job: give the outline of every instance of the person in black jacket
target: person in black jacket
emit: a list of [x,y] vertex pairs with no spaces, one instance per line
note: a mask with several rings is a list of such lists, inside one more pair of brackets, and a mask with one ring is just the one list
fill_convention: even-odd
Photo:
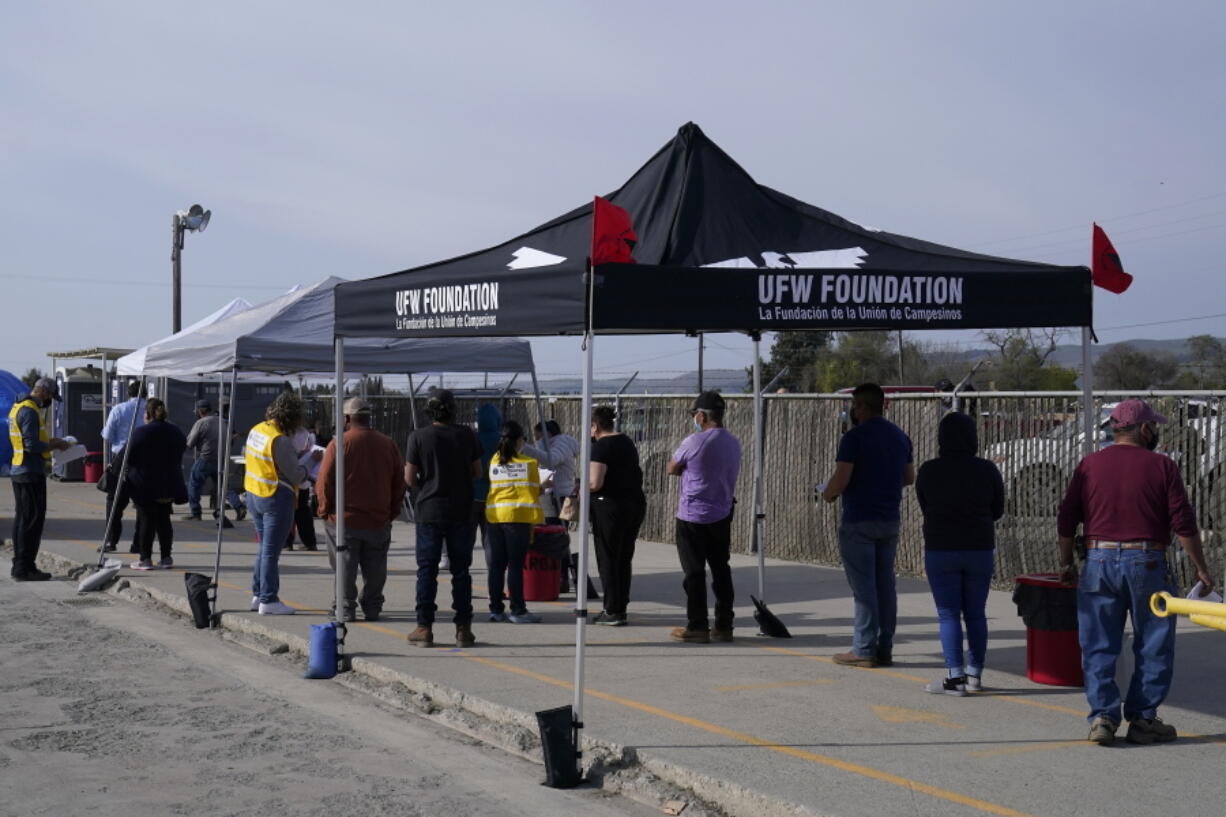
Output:
[[[171,553],[173,541],[172,504],[187,502],[187,491],[182,471],[182,461],[186,446],[186,437],[178,427],[167,421],[167,411],[164,402],[152,397],[145,405],[145,425],[137,428],[128,444],[130,448],[126,480],[128,491],[137,509],[139,560],[131,565],[137,570],[168,569],[174,566]],[[156,567],[152,562],[152,547],[155,533],[159,541],[160,560]]]
[[[1001,474],[993,463],[977,456],[978,440],[974,419],[960,412],[948,412],[942,419],[938,428],[939,456],[922,464],[917,477],[916,495],[924,516],[925,568],[940,620],[940,635],[947,672],[946,679],[925,686],[925,692],[963,696],[969,691],[981,690],[988,634],[985,610],[993,568],[995,522],[1004,514],[1004,492]],[[963,642],[963,620],[965,624],[969,660],[964,661]]]

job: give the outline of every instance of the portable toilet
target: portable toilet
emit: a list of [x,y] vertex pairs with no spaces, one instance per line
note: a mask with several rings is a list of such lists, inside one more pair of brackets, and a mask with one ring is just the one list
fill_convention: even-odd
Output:
[[[56,370],[55,379],[60,391],[61,401],[53,402],[52,436],[63,438],[67,436],[73,436],[91,452],[101,452],[103,441],[101,435],[103,425],[102,396],[102,369],[91,365],[83,367],[62,367]],[[65,481],[80,481],[84,479],[85,459],[81,459],[53,467],[53,478]]]

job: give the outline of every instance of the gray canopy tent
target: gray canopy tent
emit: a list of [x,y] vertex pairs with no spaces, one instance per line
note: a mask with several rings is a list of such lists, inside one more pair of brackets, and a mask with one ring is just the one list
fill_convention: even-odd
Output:
[[[191,331],[185,331],[144,348],[144,355],[122,359],[117,368],[119,375],[149,377],[216,376],[219,381],[219,405],[225,401],[227,373],[230,395],[234,396],[240,373],[303,374],[334,374],[336,378],[336,418],[341,419],[346,374],[409,374],[427,372],[481,372],[530,373],[540,409],[538,384],[530,344],[524,340],[508,338],[366,338],[350,341],[347,347],[334,343],[334,292],[343,279],[331,277]],[[213,626],[218,625],[217,586],[224,532],[219,514],[213,579],[210,591],[210,615]],[[344,643],[344,625],[337,613],[343,606],[343,567],[338,559],[336,574],[336,604],[333,614],[337,621],[339,642]],[[226,441],[232,438],[234,415],[232,411],[227,422],[219,425],[219,451],[228,452]],[[217,480],[219,495],[225,497],[228,469],[220,456]],[[338,507],[345,505],[342,483],[336,497]],[[343,541],[343,515],[338,518],[338,541]],[[337,446],[337,467],[343,463],[343,446]]]

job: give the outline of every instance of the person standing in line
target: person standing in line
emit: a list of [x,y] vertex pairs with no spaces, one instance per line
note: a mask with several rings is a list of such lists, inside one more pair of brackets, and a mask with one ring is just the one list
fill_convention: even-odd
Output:
[[263,615],[293,615],[296,611],[279,600],[279,556],[293,521],[298,486],[306,477],[306,469],[300,465],[290,437],[302,421],[302,405],[300,399],[291,392],[281,392],[267,408],[265,420],[252,428],[248,434],[244,450],[245,470],[244,488],[247,493],[247,502],[259,540],[259,549],[253,571],[251,609]]
[[646,514],[646,499],[643,489],[643,477],[637,448],[630,438],[615,430],[615,412],[612,406],[598,406],[593,409],[591,431],[594,441],[592,446],[589,479],[592,497],[591,516],[598,568],[604,595],[604,610],[595,618],[594,623],[612,626],[626,626],[632,572],[632,563],[638,534]]
[[1130,723],[1125,740],[1139,745],[1175,741],[1177,730],[1157,717],[1157,710],[1167,697],[1173,678],[1176,617],[1160,618],[1149,608],[1152,594],[1163,591],[1179,595],[1166,557],[1173,530],[1207,592],[1215,586],[1204,557],[1197,521],[1176,462],[1154,451],[1159,439],[1158,425],[1168,422],[1141,399],[1120,401],[1109,416],[1114,444],[1083,457],[1070,480],[1057,519],[1062,578],[1068,584],[1078,584],[1078,572],[1074,558],[1074,536],[1079,525],[1086,545],[1086,560],[1077,591],[1078,625],[1090,726],[1088,740],[1100,745],[1112,745],[1121,721],[1121,694],[1115,678],[1126,618],[1131,618],[1136,663],[1122,706],[1123,718]]
[[911,441],[901,429],[884,418],[885,395],[879,384],[867,383],[855,387],[850,417],[853,426],[841,438],[834,471],[822,494],[830,504],[843,497],[842,520],[839,529],[840,552],[854,599],[854,633],[852,650],[832,656],[834,663],[859,667],[890,666],[897,618],[897,599],[894,567],[900,524],[900,506],[903,487],[914,483],[915,479]]
[[432,647],[440,561],[446,552],[451,578],[456,647],[472,647],[476,641],[472,631],[472,582],[470,570],[474,542],[471,516],[474,492],[474,481],[480,474],[481,448],[471,426],[456,424],[456,402],[450,390],[438,389],[430,396],[426,408],[432,424],[412,432],[408,441],[404,479],[413,493],[416,509],[415,549],[417,564],[416,602],[416,629],[407,637],[411,646]]
[[[377,621],[382,614],[392,522],[399,516],[404,494],[403,461],[397,446],[389,436],[370,428],[370,406],[363,398],[353,397],[344,402],[343,435],[345,466],[345,505],[344,510],[345,542],[342,559],[345,594],[340,621],[354,621],[359,603],[366,621]],[[336,443],[335,438],[328,445],[323,455],[316,483],[319,515],[324,518],[330,563],[335,571],[337,558],[335,469]],[[357,576],[360,570],[363,584],[360,597],[357,588]]]
[[[144,423],[146,391],[140,382],[134,381],[128,384],[129,399],[111,408],[100,434],[110,447],[111,459],[108,470],[109,489],[106,494],[106,514],[110,522],[106,533],[104,551],[114,552],[122,535],[122,518],[130,499],[127,493],[126,482],[121,485],[118,477],[121,466],[123,450],[126,445],[134,414],[137,429]],[[139,553],[140,530],[134,529],[130,552]]]
[[[924,517],[925,569],[938,612],[946,678],[926,685],[925,692],[958,696],[982,689],[982,675],[985,665],[988,634],[986,606],[994,564],[995,523],[1004,513],[1004,491],[1002,477],[994,462],[978,457],[978,436],[973,418],[952,410],[943,416],[938,427],[939,456],[921,465],[916,480],[916,496]],[[963,620],[970,661],[963,649]]]
[[312,503],[312,488],[319,473],[323,451],[316,449],[315,436],[307,427],[303,426],[297,429],[291,439],[300,464],[306,469],[306,477],[298,487],[297,503],[295,513],[294,524],[286,540],[284,550],[292,550],[296,531],[305,551],[318,551],[314,520],[315,514]]
[[[678,553],[684,575],[683,586],[687,601],[687,625],[672,630],[670,636],[673,640],[692,643],[729,642],[733,639],[734,615],[734,590],[730,567],[731,527],[735,502],[735,487],[741,463],[741,443],[722,426],[727,404],[717,391],[705,391],[697,397],[690,411],[694,432],[685,438],[667,465],[667,474],[681,478],[680,494],[675,527]],[[705,582],[708,567],[711,575],[711,586],[715,599],[713,627],[708,628],[709,623]]]
[[[538,461],[538,467],[551,468],[553,487],[549,492],[548,503],[553,513],[545,513],[545,524],[564,524],[562,517],[563,507],[568,499],[572,500],[577,494],[576,460],[580,452],[580,443],[573,437],[563,433],[558,423],[551,419],[542,424],[538,422],[534,427],[534,439],[536,444],[525,444],[521,453]],[[544,440],[545,430],[549,434],[547,446]]]
[[[489,470],[490,490],[487,498],[486,509],[491,555],[488,577],[490,622],[538,623],[542,618],[528,610],[524,599],[523,568],[534,525],[540,524],[545,518],[539,504],[540,492],[539,466],[536,460],[521,453],[525,443],[523,427],[515,421],[506,421],[501,428],[499,440]],[[510,596],[510,614],[504,612],[503,592],[505,584]]]
[[[212,412],[211,401],[201,398],[194,403],[197,418],[186,438],[187,447],[193,450],[195,455],[187,484],[189,513],[183,517],[183,521],[202,520],[202,496],[204,485],[211,476],[216,480],[218,470],[220,417]],[[214,519],[221,518],[223,528],[232,528],[233,524],[222,512],[221,503],[215,500],[213,513]],[[215,490],[221,490],[219,484]]]
[[46,480],[51,470],[51,451],[65,450],[71,446],[67,441],[49,435],[45,411],[52,401],[61,399],[58,386],[51,378],[42,377],[36,381],[29,394],[20,396],[13,405],[8,416],[9,439],[13,450],[10,475],[15,500],[12,535],[14,551],[10,576],[17,581],[47,581],[51,574],[37,569],[36,560],[40,548],[47,508]]
[[[140,556],[131,568],[139,570],[172,569],[173,527],[171,517],[173,503],[183,503],[189,498],[182,474],[182,458],[187,446],[183,432],[167,420],[167,411],[164,402],[152,397],[145,404],[145,423],[134,432],[129,443],[127,479],[129,494],[137,510]],[[159,542],[160,560],[156,566],[152,563],[152,548],[155,534]]]
[[477,438],[481,453],[480,472],[474,483],[474,493],[472,506],[474,542],[480,536],[487,572],[491,561],[491,554],[488,539],[488,531],[485,513],[485,506],[490,487],[489,476],[490,462],[496,450],[503,420],[501,413],[494,405],[486,403],[480,406],[477,413]]

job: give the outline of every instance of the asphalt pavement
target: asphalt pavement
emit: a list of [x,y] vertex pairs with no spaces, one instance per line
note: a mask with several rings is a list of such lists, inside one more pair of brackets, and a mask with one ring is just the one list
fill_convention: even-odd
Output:
[[[989,600],[991,637],[984,693],[961,698],[924,694],[923,685],[943,674],[935,613],[926,582],[900,579],[898,635],[893,668],[855,669],[833,665],[830,656],[849,647],[852,605],[841,570],[771,560],[767,562],[766,599],[795,637],[771,640],[757,635],[748,595],[757,589],[756,560],[739,554],[732,559],[738,601],[736,640],[728,644],[680,644],[668,640],[668,629],[685,623],[680,571],[671,545],[639,542],[628,628],[588,627],[586,735],[604,744],[632,748],[638,767],[732,814],[914,815],[1129,815],[1217,813],[1226,797],[1226,701],[1220,691],[1226,664],[1223,634],[1181,622],[1173,693],[1160,715],[1180,730],[1181,740],[1169,745],[1099,747],[1086,743],[1085,702],[1081,689],[1043,686],[1026,680],[1026,632],[1007,593],[993,591]],[[447,645],[450,628],[444,608],[433,649],[410,648],[404,638],[413,629],[414,565],[412,529],[396,524],[384,619],[350,625],[348,648],[369,674],[430,696],[434,706],[530,723],[530,713],[571,702],[574,645],[573,597],[529,605],[545,619],[535,626],[484,622],[485,576],[478,547],[474,568],[477,646],[467,650]],[[282,600],[300,610],[294,617],[262,617],[248,611],[255,536],[249,520],[226,532],[220,596],[228,625],[258,628],[301,643],[312,624],[327,620],[333,586],[325,552],[286,551],[281,558]],[[53,483],[44,550],[79,563],[95,559],[104,498],[89,485]],[[211,571],[214,530],[207,522],[176,522],[175,570],[141,573],[125,569],[123,577],[168,598],[184,596],[182,570]],[[0,518],[11,515],[12,497],[0,493]],[[440,606],[447,608],[449,586],[440,584]]]

